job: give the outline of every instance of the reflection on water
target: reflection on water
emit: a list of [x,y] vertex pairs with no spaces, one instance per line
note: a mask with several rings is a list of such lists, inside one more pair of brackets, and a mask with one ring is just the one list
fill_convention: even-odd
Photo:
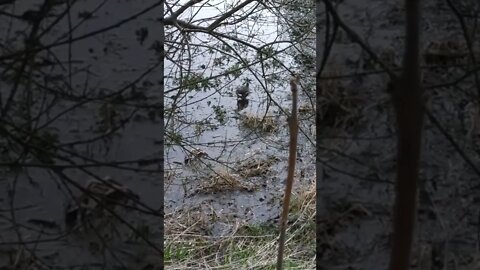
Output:
[[237,102],[237,111],[239,111],[239,112],[246,108],[247,108],[248,104],[249,104],[249,100],[246,98],[244,99],[238,99]]

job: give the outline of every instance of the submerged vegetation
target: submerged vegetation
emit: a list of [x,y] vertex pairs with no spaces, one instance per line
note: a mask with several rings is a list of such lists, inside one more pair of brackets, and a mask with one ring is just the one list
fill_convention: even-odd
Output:
[[278,129],[279,122],[272,116],[266,116],[246,115],[242,115],[240,119],[240,125],[245,128],[248,129],[262,133],[270,134],[276,132]]

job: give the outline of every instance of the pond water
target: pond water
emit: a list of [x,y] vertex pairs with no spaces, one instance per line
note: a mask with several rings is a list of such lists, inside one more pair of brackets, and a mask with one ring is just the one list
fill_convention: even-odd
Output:
[[[286,163],[288,156],[288,129],[286,117],[291,105],[291,98],[289,82],[290,74],[288,69],[295,69],[291,46],[286,28],[279,17],[267,10],[254,11],[246,21],[220,29],[234,38],[220,40],[212,36],[199,33],[191,34],[190,45],[194,54],[189,55],[181,54],[169,57],[167,49],[167,58],[176,62],[166,61],[166,98],[167,112],[175,103],[184,121],[174,120],[166,116],[167,142],[165,154],[167,171],[172,177],[166,179],[165,201],[167,210],[176,211],[180,208],[190,208],[204,203],[225,214],[233,214],[236,218],[256,222],[264,222],[278,215],[278,210],[286,176]],[[218,191],[199,194],[195,191],[208,185],[217,172],[239,173],[238,168],[250,160],[264,161],[273,159],[277,160],[271,166],[269,172],[255,177],[243,177],[240,181],[259,186],[254,192],[236,191]],[[307,176],[300,180],[308,183],[313,180],[314,166],[314,153],[312,127],[314,119],[312,109],[309,115],[303,115],[301,126],[302,132],[299,144],[299,156],[302,161],[298,166],[299,170],[308,171]],[[200,77],[212,77],[211,82],[216,85],[207,89],[200,86],[179,96],[179,92],[168,89],[178,89],[179,84],[178,80],[183,74],[179,63],[184,63],[184,69],[189,68]],[[210,7],[203,7],[184,16],[194,21],[217,16],[229,2],[221,1],[209,1]],[[262,64],[259,60],[257,51],[247,46],[238,45],[236,37],[258,47],[271,43],[270,49],[276,53],[275,58],[285,67],[270,59]],[[266,135],[243,124],[250,117],[270,119],[277,131]],[[247,106],[240,110],[235,90],[245,85],[246,80],[250,81],[249,86],[251,93],[248,97]],[[196,147],[208,155],[193,166],[185,165],[185,160]],[[313,101],[303,91],[300,95],[300,106],[312,108]],[[180,134],[184,139],[181,145],[169,143],[168,139],[176,134]],[[243,12],[249,12],[258,7],[253,3],[244,7]],[[202,44],[225,50],[212,52],[210,48],[202,48]],[[236,69],[240,69],[226,76],[221,74]],[[314,89],[308,89],[311,96]],[[201,128],[210,125],[211,129]]]
[[[27,65],[25,83],[21,84],[14,100],[18,104],[29,101],[29,113],[40,116],[32,124],[41,131],[55,134],[53,141],[60,149],[56,153],[62,157],[55,160],[56,165],[66,167],[63,171],[64,177],[45,167],[32,165],[15,172],[2,167],[0,222],[0,268],[13,265],[15,256],[28,265],[30,257],[37,256],[41,269],[50,269],[47,265],[72,269],[101,269],[104,264],[121,266],[125,269],[140,269],[145,262],[137,259],[155,253],[154,249],[129,235],[129,229],[121,222],[112,225],[118,230],[118,237],[109,237],[105,224],[97,233],[105,234],[100,239],[94,230],[83,230],[68,231],[65,222],[68,205],[75,205],[71,195],[77,196],[82,193],[72,182],[84,187],[91,179],[109,176],[139,196],[139,209],[160,209],[162,185],[159,163],[138,166],[138,160],[149,159],[159,159],[163,154],[157,143],[161,130],[159,105],[160,95],[158,87],[163,70],[158,68],[160,61],[151,46],[155,44],[160,6],[159,1],[78,1],[72,5],[70,16],[64,16],[41,40],[42,44],[49,45],[59,40],[68,41],[69,26],[72,30],[72,39],[80,38],[70,47],[66,44],[39,53],[34,61],[40,63],[56,63],[50,66],[31,68]],[[2,15],[0,26],[1,43],[8,45],[2,51],[2,56],[23,47],[23,38],[16,31],[29,33],[28,24]],[[148,228],[152,241],[158,245],[158,225],[162,220],[159,215],[147,214],[136,211],[117,209],[122,216],[136,228]],[[2,66],[3,78],[0,84],[3,107],[12,87],[15,73],[7,66]],[[41,0],[0,6],[7,13],[22,15],[26,10],[37,10]],[[18,135],[11,124],[24,123],[21,112],[15,104],[0,125]],[[54,18],[66,9],[65,3],[54,7],[52,12],[55,16],[45,20],[45,25],[54,23]],[[144,27],[150,32],[142,45],[136,37],[136,31]],[[29,157],[20,161],[27,164],[40,164],[35,158]],[[17,155],[10,153],[11,159],[4,156],[2,161],[8,163]],[[19,240],[39,244],[16,245]],[[2,138],[2,144],[9,142],[11,148],[11,138]],[[139,13],[138,19],[125,20]],[[8,209],[12,206],[17,210],[12,213]],[[88,37],[95,30],[100,33]],[[76,164],[84,166],[76,169]],[[98,95],[111,95],[106,98]],[[104,250],[112,248],[110,253]],[[67,64],[70,56],[71,65]]]

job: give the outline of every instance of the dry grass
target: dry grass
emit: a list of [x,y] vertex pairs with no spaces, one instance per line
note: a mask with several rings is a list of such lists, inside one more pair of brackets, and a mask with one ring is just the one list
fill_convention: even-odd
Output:
[[244,163],[240,164],[238,168],[236,170],[241,176],[246,177],[250,177],[261,176],[265,175],[269,172],[270,172],[271,167],[277,159],[276,157],[272,157],[267,159],[261,160],[253,158],[254,159],[247,159]]
[[[165,216],[165,269],[275,269],[277,251],[278,233],[277,224],[248,224],[243,219],[221,216],[215,212],[211,206],[204,204],[197,208],[170,213]],[[287,231],[287,239],[284,263],[285,269],[315,269],[315,183],[305,189],[298,191],[297,195],[292,202],[292,216],[294,220],[290,224]],[[228,232],[221,236],[212,236],[213,225],[220,223],[229,228]]]
[[424,60],[427,65],[453,65],[460,64],[464,63],[466,58],[468,55],[467,48],[462,44],[452,40],[448,40],[440,42],[431,42],[428,46],[423,55]]
[[243,115],[240,119],[240,126],[262,133],[272,133],[277,131],[278,129],[278,124],[274,117],[272,116],[259,117],[254,115]]
[[212,193],[221,192],[242,191],[246,191],[251,192],[257,187],[250,183],[245,182],[239,175],[231,173],[227,171],[220,171],[214,173],[211,175],[202,178],[202,183],[200,187],[194,193]]
[[314,108],[309,104],[304,104],[298,107],[300,108],[298,110],[300,114],[309,114],[314,113]]
[[[321,95],[316,98],[320,99],[319,106],[317,109],[320,115],[320,124],[325,127],[340,128],[347,128],[352,126],[356,123],[360,116],[359,109],[360,111],[360,98],[347,92],[338,79],[323,79],[321,85]],[[326,77],[334,77],[338,75],[336,71],[326,72]]]
[[290,208],[292,212],[306,213],[313,218],[316,210],[315,206],[316,196],[316,188],[315,183],[316,179],[314,177],[311,184],[307,186],[302,188],[299,192],[294,194],[291,203]]

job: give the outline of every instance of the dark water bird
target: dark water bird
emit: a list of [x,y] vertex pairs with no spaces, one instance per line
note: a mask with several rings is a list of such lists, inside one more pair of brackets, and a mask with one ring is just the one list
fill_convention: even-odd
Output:
[[244,109],[248,106],[249,102],[249,100],[245,98],[246,99],[238,99],[237,102],[237,111],[240,111]]
[[246,98],[250,93],[249,84],[248,80],[244,85],[238,88],[237,87],[236,94],[238,99],[246,99]]

